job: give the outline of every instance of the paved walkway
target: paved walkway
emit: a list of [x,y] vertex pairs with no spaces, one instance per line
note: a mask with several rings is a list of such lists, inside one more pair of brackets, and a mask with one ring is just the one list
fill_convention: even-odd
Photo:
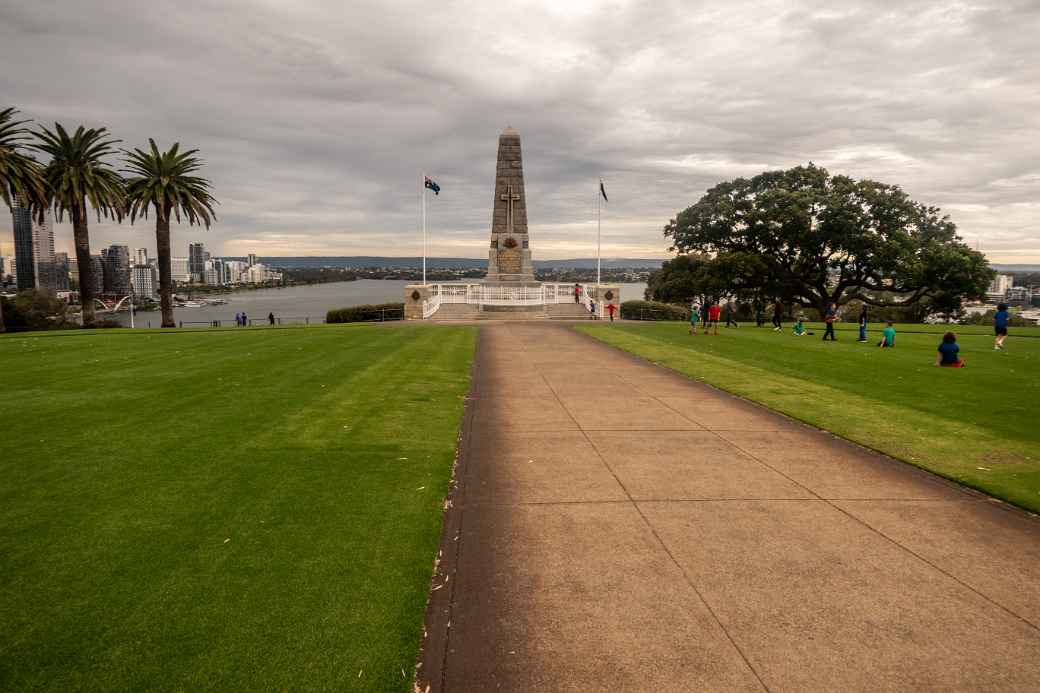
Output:
[[599,344],[558,324],[485,325],[479,343],[473,397],[464,432],[455,505],[448,517],[441,568],[431,602],[419,687],[450,691],[1040,690],[1040,520]]

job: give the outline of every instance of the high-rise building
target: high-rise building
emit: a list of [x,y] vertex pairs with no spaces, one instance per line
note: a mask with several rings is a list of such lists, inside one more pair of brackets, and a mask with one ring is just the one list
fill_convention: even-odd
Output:
[[987,290],[986,295],[989,300],[998,302],[1004,300],[1008,291],[1013,285],[1013,275],[998,274],[991,283]]
[[149,265],[148,252],[147,248],[139,248],[135,250],[135,265],[141,266],[145,266]]
[[189,271],[189,259],[185,258],[171,257],[171,277],[173,282],[178,283],[188,283],[191,279]]
[[190,281],[195,282],[201,282],[204,278],[206,254],[204,243],[199,242],[189,244],[188,255],[188,271],[190,275]]
[[55,290],[67,291],[70,287],[70,261],[68,253],[64,252],[55,252],[53,265],[54,271],[54,286]]
[[104,286],[103,292],[107,295],[120,297],[128,295],[131,290],[131,268],[129,248],[124,245],[111,245],[110,247],[102,250]]
[[250,253],[247,258],[247,267],[251,267],[258,264],[256,254]]
[[33,218],[29,208],[16,205],[12,210],[15,247],[15,263],[19,289],[40,289],[53,291],[59,288],[54,263],[54,238],[52,217],[49,210],[45,211],[42,223]]
[[131,278],[132,292],[134,297],[138,299],[154,299],[158,296],[159,283],[158,270],[154,265],[148,264],[137,264],[132,269]]

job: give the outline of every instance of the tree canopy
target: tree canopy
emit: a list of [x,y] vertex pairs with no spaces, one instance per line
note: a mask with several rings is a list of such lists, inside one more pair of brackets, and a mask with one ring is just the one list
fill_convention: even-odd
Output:
[[663,228],[665,236],[671,239],[673,252],[708,255],[698,274],[728,281],[732,293],[781,299],[820,310],[832,302],[841,305],[855,299],[876,306],[906,306],[937,295],[981,296],[994,275],[983,255],[969,248],[956,234],[955,224],[937,208],[916,202],[897,186],[831,174],[811,163],[784,171],[768,171],[749,179],[740,178],[713,186],[697,203],[681,212]]

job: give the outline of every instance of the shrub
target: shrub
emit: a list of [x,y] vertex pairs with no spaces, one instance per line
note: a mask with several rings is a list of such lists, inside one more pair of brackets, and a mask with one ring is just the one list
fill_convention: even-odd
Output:
[[327,311],[326,323],[345,323],[390,320],[402,320],[404,313],[404,303],[386,303],[385,304],[359,305]]
[[652,301],[638,300],[632,300],[621,303],[621,318],[632,320],[660,320],[664,321],[673,320],[677,321],[689,319],[689,308],[673,304]]

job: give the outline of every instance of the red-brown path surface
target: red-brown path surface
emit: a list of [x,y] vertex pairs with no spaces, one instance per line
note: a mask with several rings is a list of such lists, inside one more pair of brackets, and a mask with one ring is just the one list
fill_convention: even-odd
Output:
[[447,518],[442,561],[431,600],[419,684],[434,691],[717,691],[1040,690],[1040,519],[1033,517],[597,343],[558,324],[530,322],[487,325],[481,331],[458,473],[459,488]]

